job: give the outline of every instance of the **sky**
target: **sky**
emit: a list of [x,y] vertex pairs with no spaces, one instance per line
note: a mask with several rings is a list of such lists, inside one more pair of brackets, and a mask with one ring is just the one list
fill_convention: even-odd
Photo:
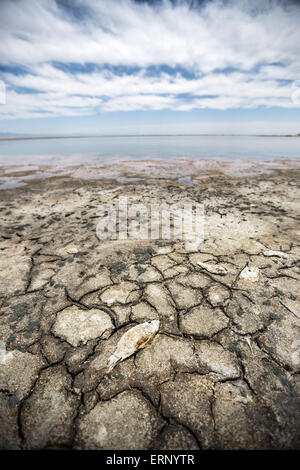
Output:
[[181,0],[175,1],[89,0],[0,0],[0,133],[37,134],[82,134],[86,135],[168,133],[300,133],[300,2],[273,0]]

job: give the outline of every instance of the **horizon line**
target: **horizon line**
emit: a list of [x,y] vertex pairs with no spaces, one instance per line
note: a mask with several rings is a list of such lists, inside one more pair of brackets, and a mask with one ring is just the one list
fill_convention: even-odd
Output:
[[206,136],[217,137],[221,136],[240,137],[300,137],[300,133],[298,134],[225,134],[217,133],[219,134],[211,133],[193,133],[189,134],[181,133],[174,134],[114,134],[92,135],[28,135],[17,135],[11,134],[11,137],[7,136],[0,137],[0,141],[32,140],[72,139],[73,138],[77,139],[88,138],[108,138],[115,137],[113,138],[132,137],[197,137]]

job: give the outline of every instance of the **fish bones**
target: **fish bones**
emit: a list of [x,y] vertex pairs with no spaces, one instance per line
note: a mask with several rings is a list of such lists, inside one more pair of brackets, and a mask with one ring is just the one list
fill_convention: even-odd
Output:
[[160,324],[159,320],[152,320],[140,324],[135,326],[126,332],[120,339],[114,352],[110,357],[108,361],[108,373],[114,368],[116,364],[124,360],[136,352],[144,347],[154,336],[158,332]]
[[217,265],[207,264],[209,263],[204,263],[200,261],[197,262],[197,263],[200,267],[213,274],[224,275],[226,275],[228,272],[226,268],[222,266],[215,264]]

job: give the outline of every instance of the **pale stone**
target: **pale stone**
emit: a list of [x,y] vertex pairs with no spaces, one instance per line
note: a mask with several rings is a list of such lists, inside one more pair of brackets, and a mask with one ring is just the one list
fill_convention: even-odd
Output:
[[74,254],[78,253],[79,250],[78,249],[75,245],[69,245],[69,246],[65,248],[66,252],[70,254]]

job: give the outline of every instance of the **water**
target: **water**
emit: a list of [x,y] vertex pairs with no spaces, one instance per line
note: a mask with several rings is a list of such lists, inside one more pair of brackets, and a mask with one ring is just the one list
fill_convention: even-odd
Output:
[[254,176],[261,173],[271,172],[279,168],[293,168],[300,167],[300,138],[241,136],[158,136],[118,137],[35,140],[0,141],[0,190],[24,185],[33,179],[47,178],[57,175],[65,175],[82,178],[112,178],[122,182],[137,182],[144,178],[174,178],[181,184],[190,185],[196,183],[192,176],[204,171],[219,172],[236,176]]
[[176,158],[224,160],[231,161],[239,159],[245,159],[255,161],[266,161],[280,158],[289,159],[300,158],[300,138],[241,136],[156,136],[142,137],[115,137],[71,139],[0,141],[0,163],[8,165],[13,164],[36,164],[65,165],[73,163],[89,163],[97,159],[108,162],[112,159],[124,160],[129,159],[159,159],[168,160]]

